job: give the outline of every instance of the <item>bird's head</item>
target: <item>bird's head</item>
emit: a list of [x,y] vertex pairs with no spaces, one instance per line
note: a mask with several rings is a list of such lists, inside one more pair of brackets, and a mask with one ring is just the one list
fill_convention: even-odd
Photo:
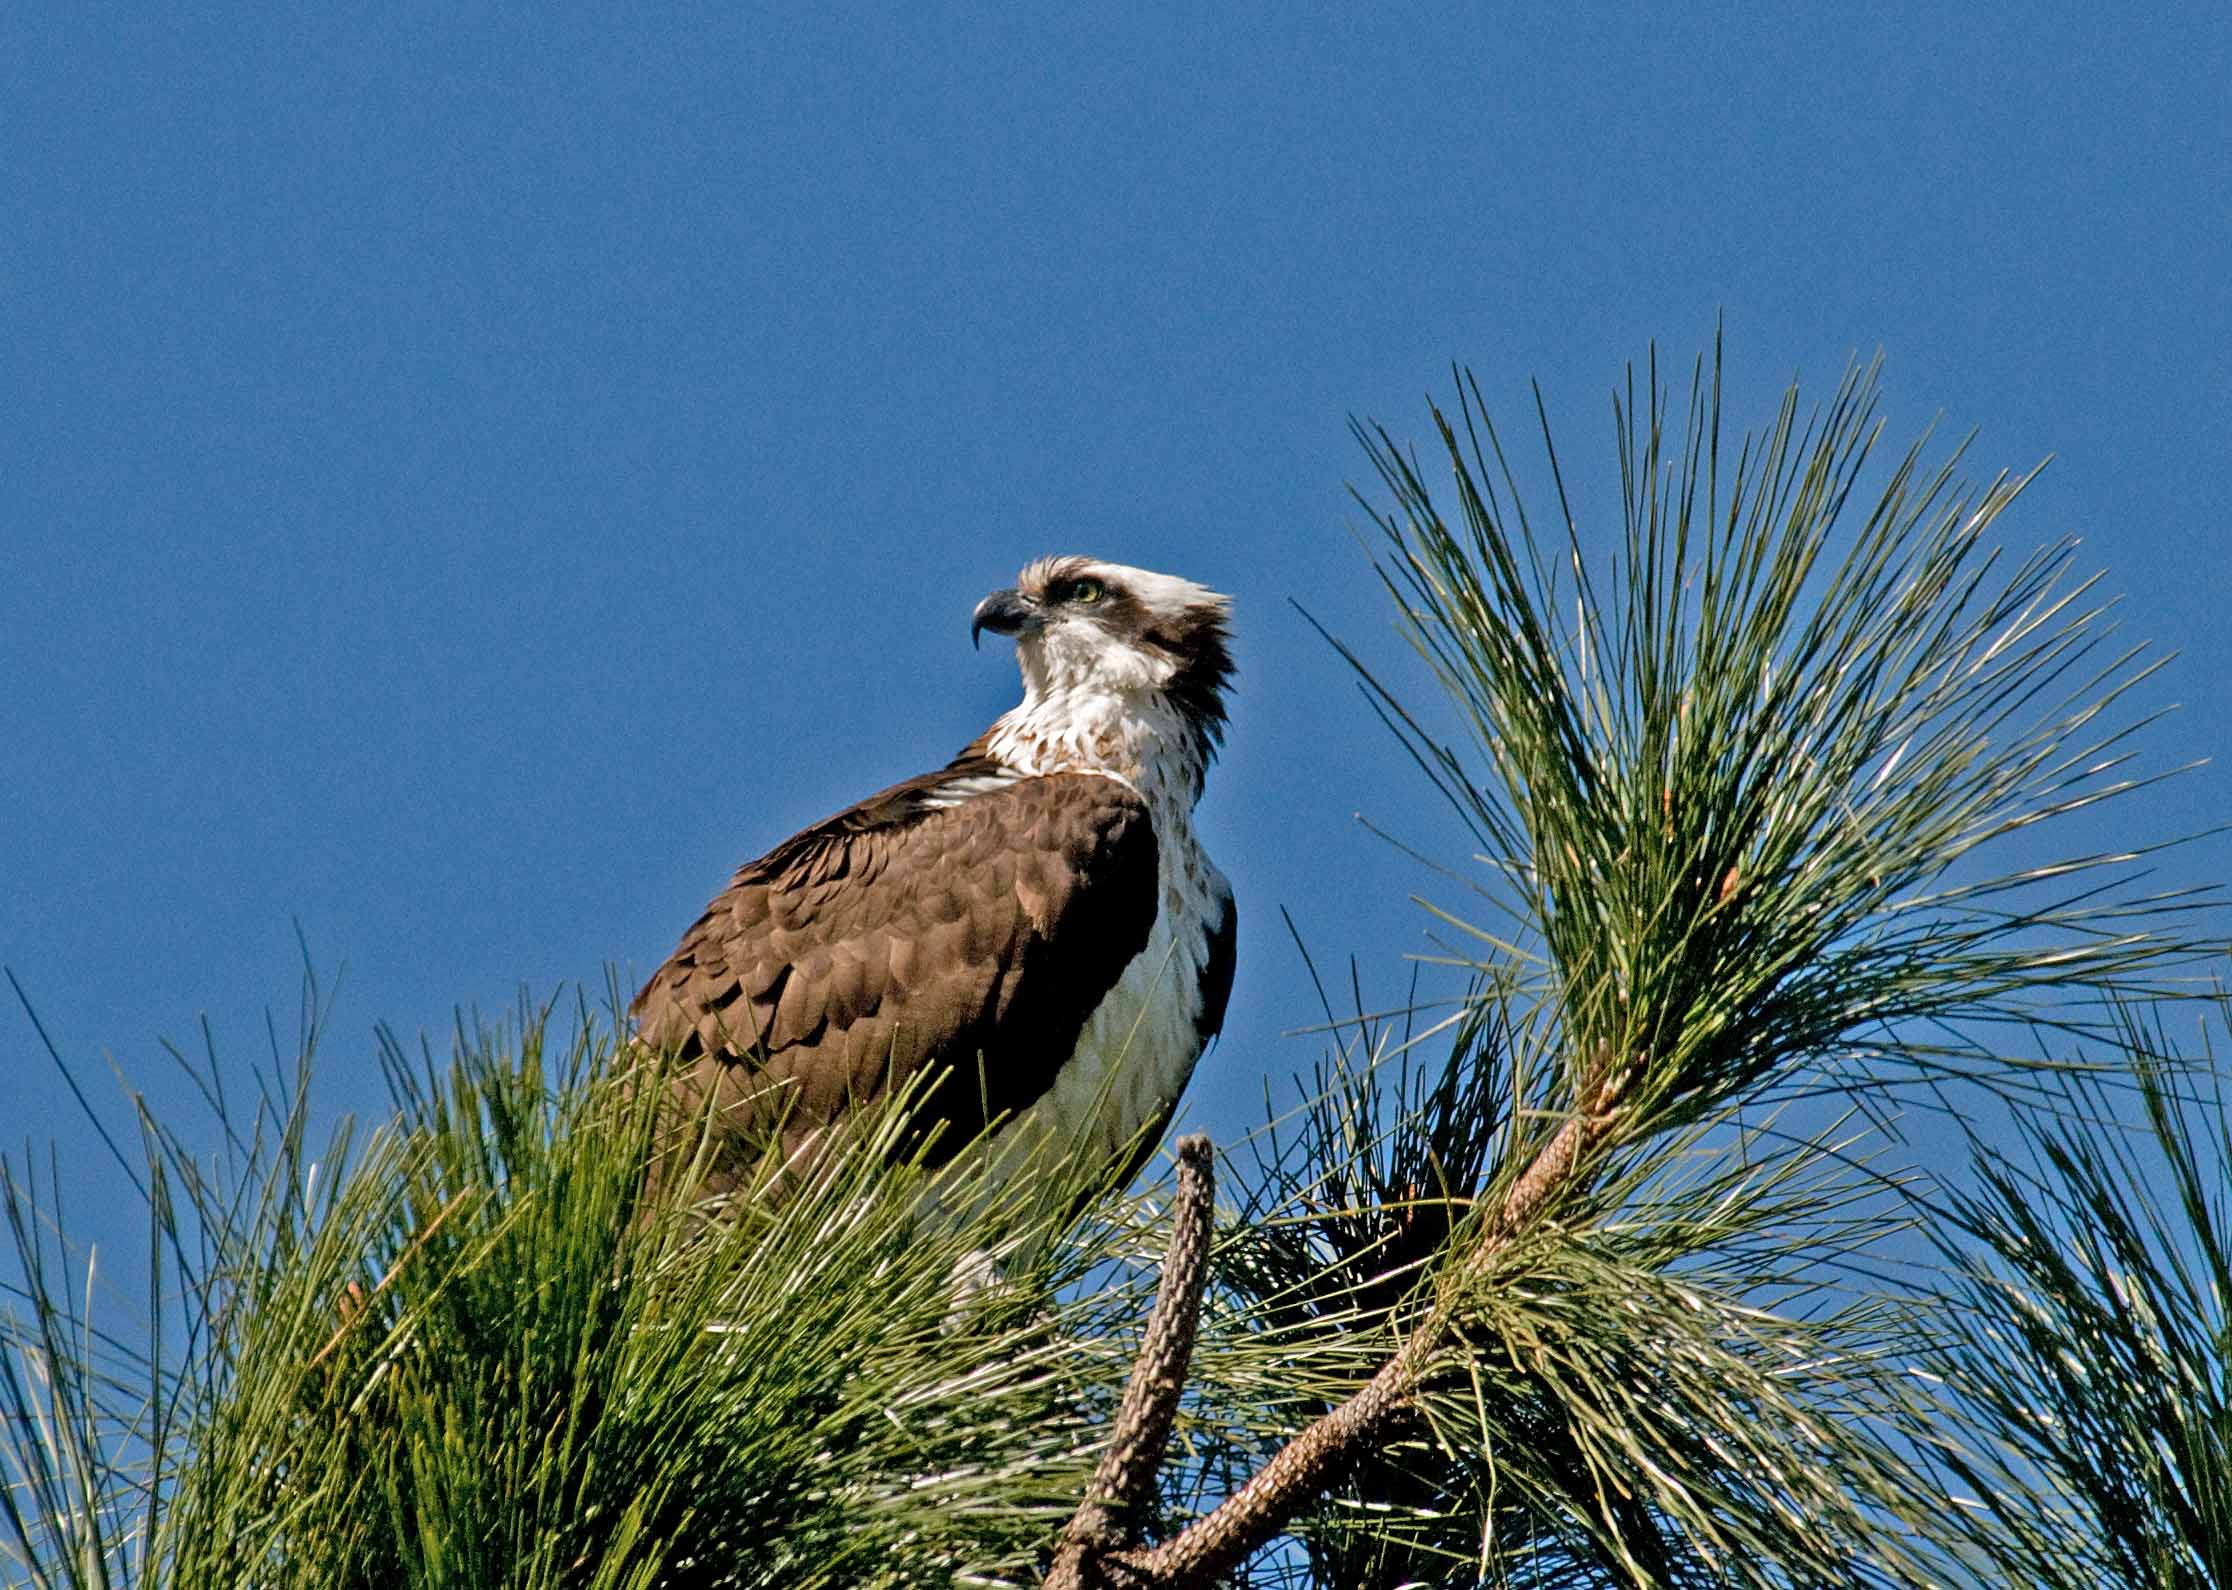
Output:
[[987,631],[1015,637],[1028,700],[1046,701],[1062,697],[1163,698],[1187,722],[1205,762],[1220,741],[1226,716],[1223,697],[1232,673],[1228,597],[1182,578],[1079,556],[1042,557],[1022,570],[1016,586],[989,594],[974,610],[972,639]]

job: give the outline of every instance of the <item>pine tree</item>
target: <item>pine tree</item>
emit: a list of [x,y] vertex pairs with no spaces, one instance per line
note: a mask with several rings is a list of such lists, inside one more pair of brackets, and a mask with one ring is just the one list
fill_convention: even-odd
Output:
[[[1550,516],[1531,513],[1476,384],[1462,374],[1425,457],[1367,424],[1378,573],[1440,693],[1429,710],[1349,656],[1405,754],[1469,824],[1479,856],[1447,862],[1439,917],[1462,998],[1382,1015],[1351,981],[1306,1107],[1224,1153],[1182,1144],[1179,1179],[1125,1192],[1051,1159],[1020,1178],[908,1163],[897,1113],[786,1193],[705,1218],[643,1182],[662,1119],[611,1014],[528,1008],[439,1061],[388,1045],[394,1119],[315,1143],[307,1102],[316,1020],[289,1079],[239,1115],[210,1076],[220,1147],[143,1115],[150,1337],[108,1335],[38,1177],[12,1162],[1,1185],[25,1283],[0,1332],[1,1541],[13,1582],[39,1586],[1564,1585],[2202,1585],[2232,1581],[2232,1219],[2224,1176],[2232,1130],[2212,1055],[2180,1056],[2166,1035],[2212,894],[2147,892],[2149,846],[2057,853],[2073,815],[2140,790],[2129,694],[2156,665],[2122,646],[2067,543],[2008,560],[1989,549],[2024,480],[1963,484],[1959,450],[1881,458],[1874,369],[1854,370],[1810,416],[1794,388],[1762,432],[1724,443],[1718,352],[1675,399],[1649,364],[1615,400],[1622,532],[1609,560],[1589,556],[1543,419]],[[2024,1152],[1977,1142],[1973,1167],[1911,1164],[1903,1108],[2016,1122]],[[989,1252],[999,1283],[956,1290]]]

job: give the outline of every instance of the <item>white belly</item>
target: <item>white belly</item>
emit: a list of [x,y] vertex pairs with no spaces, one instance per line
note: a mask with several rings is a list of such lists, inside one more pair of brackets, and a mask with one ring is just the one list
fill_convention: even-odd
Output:
[[1067,1144],[1065,1151],[1108,1163],[1132,1147],[1140,1132],[1172,1111],[1201,1051],[1202,976],[1210,953],[1209,931],[1222,917],[1230,892],[1222,876],[1181,828],[1178,843],[1166,846],[1160,858],[1161,907],[1147,942],[1084,1024],[1071,1059],[1061,1067],[1051,1088],[1010,1125],[993,1134],[1001,1152],[1051,1140]]

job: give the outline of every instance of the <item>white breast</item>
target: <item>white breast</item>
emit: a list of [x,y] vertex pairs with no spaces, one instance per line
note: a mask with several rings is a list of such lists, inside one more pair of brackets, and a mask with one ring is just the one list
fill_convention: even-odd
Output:
[[1160,908],[1144,948],[1132,959],[1086,1022],[1070,1057],[1047,1092],[992,1140],[1001,1155],[1057,1137],[1069,1153],[1089,1152],[1100,1162],[1112,1161],[1133,1143],[1142,1130],[1167,1116],[1183,1090],[1201,1050],[1202,979],[1210,954],[1210,936],[1231,901],[1229,884],[1196,843],[1188,809],[1157,801],[1152,808],[1158,841]]
[[1210,937],[1232,900],[1229,884],[1196,842],[1191,815],[1203,774],[1198,744],[1177,710],[1162,697],[1112,691],[1090,680],[1057,688],[1030,688],[1022,705],[1002,717],[986,735],[990,755],[1025,775],[1070,771],[1112,778],[1137,792],[1146,802],[1158,844],[1158,911],[1145,946],[1125,967],[1088,1020],[1048,1091],[987,1141],[987,1150],[1007,1163],[1042,1146],[1065,1155],[1089,1154],[1106,1164],[1130,1147],[1143,1129],[1168,1115],[1186,1084],[1201,1050],[1202,978],[1210,956]]

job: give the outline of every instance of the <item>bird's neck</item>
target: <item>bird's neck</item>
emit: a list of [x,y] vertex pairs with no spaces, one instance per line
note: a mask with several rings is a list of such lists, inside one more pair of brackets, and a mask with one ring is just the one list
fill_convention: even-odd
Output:
[[1199,732],[1161,692],[1109,692],[1076,687],[1027,688],[1024,700],[995,722],[985,737],[986,751],[1001,762],[1033,775],[1078,770],[1114,774],[1131,783],[1154,808],[1186,814],[1199,799],[1206,770]]

